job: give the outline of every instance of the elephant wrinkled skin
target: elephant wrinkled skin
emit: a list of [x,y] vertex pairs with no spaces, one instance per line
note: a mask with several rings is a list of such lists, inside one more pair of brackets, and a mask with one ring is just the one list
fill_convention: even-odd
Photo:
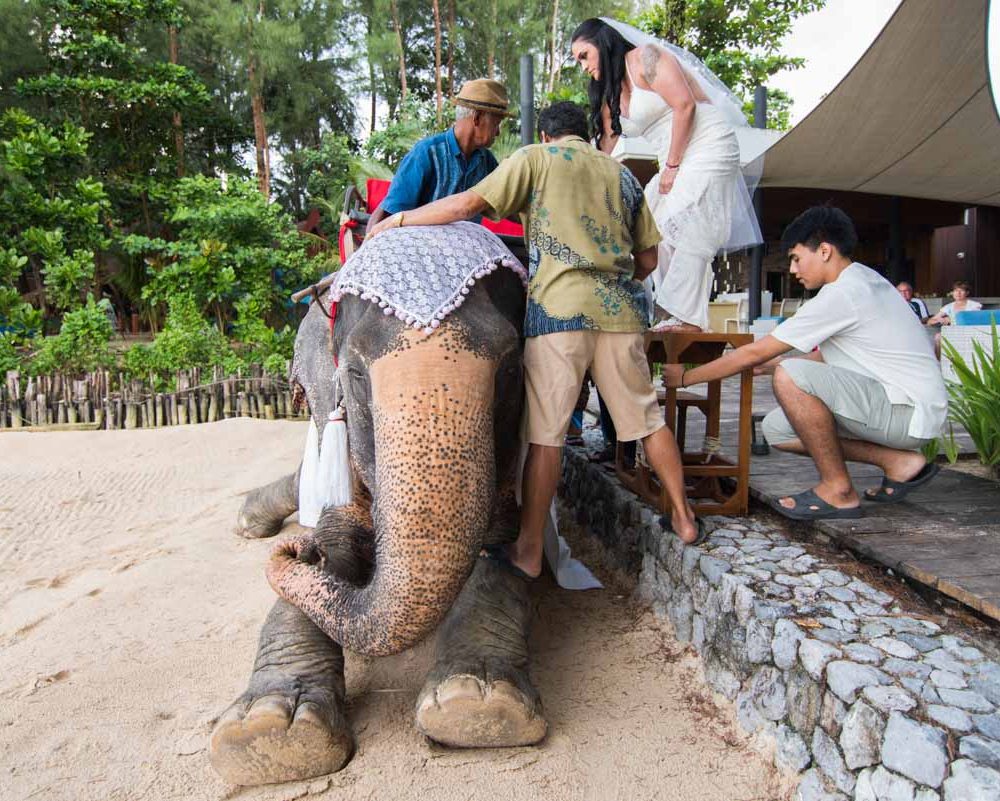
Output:
[[[518,516],[514,493],[519,443],[517,435],[523,394],[521,363],[524,290],[516,274],[501,268],[477,282],[462,305],[431,335],[417,333],[373,304],[348,295],[340,302],[333,339],[326,318],[314,303],[297,336],[292,379],[304,388],[320,432],[334,407],[332,353],[339,355],[354,485],[351,505],[325,509],[312,534],[277,544],[267,565],[267,578],[280,597],[265,622],[248,688],[222,715],[211,736],[210,759],[225,780],[242,785],[303,779],[340,769],[353,753],[353,739],[344,711],[343,648],[373,656],[399,653],[438,629],[436,662],[416,703],[417,728],[436,741],[458,747],[514,746],[539,742],[547,732],[539,695],[528,679],[527,633],[531,610],[528,584],[479,554],[483,546],[516,538]],[[238,518],[237,532],[249,538],[273,536],[297,506],[297,473],[250,493]]]

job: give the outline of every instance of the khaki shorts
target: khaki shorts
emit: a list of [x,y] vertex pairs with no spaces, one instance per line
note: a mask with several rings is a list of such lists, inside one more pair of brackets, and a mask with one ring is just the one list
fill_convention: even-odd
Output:
[[[799,389],[819,399],[833,414],[839,433],[843,438],[865,441],[899,450],[919,450],[928,440],[911,437],[908,432],[913,412],[912,406],[891,403],[883,384],[872,378],[849,370],[806,359],[785,359],[780,365]],[[775,445],[799,438],[780,406],[768,414],[762,422],[762,430],[767,441]]]
[[630,441],[642,439],[665,425],[652,383],[644,348],[644,334],[592,331],[568,331],[526,338],[524,357],[526,394],[525,435],[529,443],[554,447],[562,447],[585,374],[588,369],[612,417],[620,441]]

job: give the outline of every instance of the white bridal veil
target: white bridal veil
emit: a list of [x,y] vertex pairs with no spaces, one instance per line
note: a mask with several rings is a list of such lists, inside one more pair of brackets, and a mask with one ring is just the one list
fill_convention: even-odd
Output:
[[[715,108],[719,110],[736,131],[739,139],[739,129],[750,127],[743,110],[742,102],[699,58],[683,48],[639,30],[633,26],[607,17],[599,18],[616,30],[625,40],[638,47],[651,44],[666,50],[676,58],[690,79],[696,83]],[[752,206],[751,196],[758,184],[763,171],[764,157],[760,155],[742,166],[743,181],[734,182],[733,214],[729,239],[723,247],[726,252],[759,245],[763,240],[758,222]]]

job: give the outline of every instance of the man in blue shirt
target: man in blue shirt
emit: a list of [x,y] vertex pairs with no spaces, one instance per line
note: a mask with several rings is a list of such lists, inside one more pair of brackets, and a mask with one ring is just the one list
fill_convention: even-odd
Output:
[[476,184],[497,167],[497,161],[488,149],[498,135],[501,120],[509,115],[507,93],[503,85],[493,80],[481,79],[467,82],[453,101],[456,107],[456,122],[448,131],[422,139],[403,159],[392,182],[387,196],[371,216],[369,229],[385,217],[416,208],[444,197],[463,192]]

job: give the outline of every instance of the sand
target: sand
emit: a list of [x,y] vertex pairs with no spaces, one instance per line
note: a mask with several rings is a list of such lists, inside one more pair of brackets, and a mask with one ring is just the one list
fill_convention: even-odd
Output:
[[[344,771],[318,780],[259,788],[228,787],[210,768],[205,747],[215,719],[245,687],[260,625],[274,598],[261,570],[271,543],[241,540],[231,532],[244,493],[295,468],[305,434],[304,423],[241,420],[142,432],[0,433],[0,800],[115,799],[434,799],[665,799],[745,801],[786,798],[788,782],[738,735],[727,703],[717,704],[699,677],[697,661],[630,600],[630,581],[594,565],[610,586],[601,592],[570,593],[542,580],[533,635],[533,676],[544,700],[551,731],[540,747],[475,751],[443,749],[420,736],[413,727],[413,705],[432,657],[429,644],[388,660],[348,657],[349,716],[357,737],[358,751]],[[592,565],[601,556],[592,544],[579,542]]]

